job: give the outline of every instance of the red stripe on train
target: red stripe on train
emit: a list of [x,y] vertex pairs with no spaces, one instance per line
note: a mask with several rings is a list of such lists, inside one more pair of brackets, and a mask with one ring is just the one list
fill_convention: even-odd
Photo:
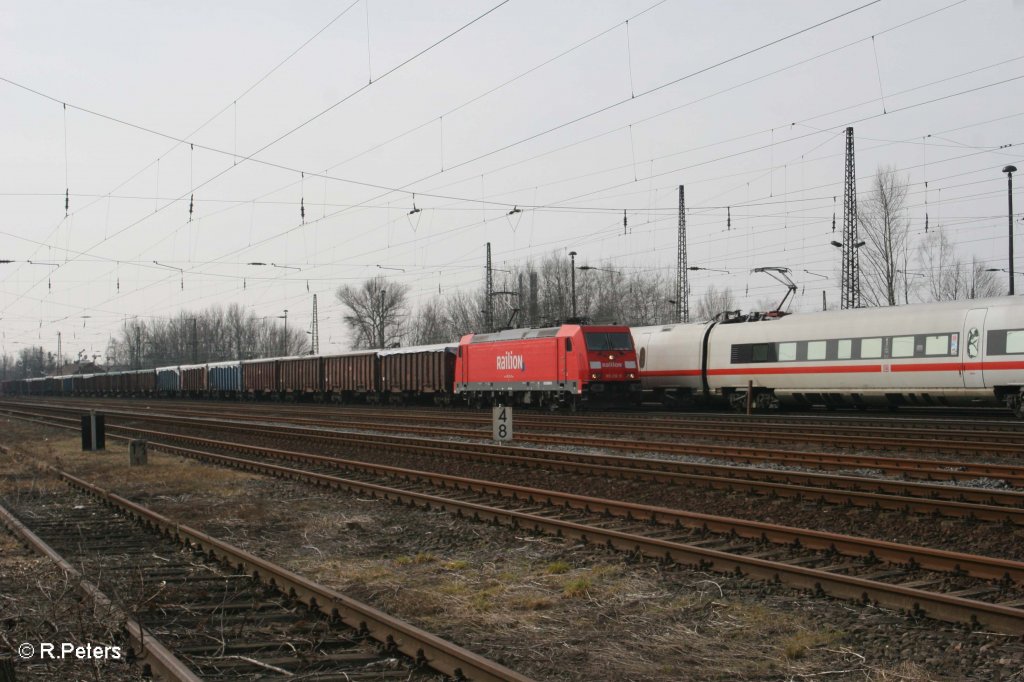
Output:
[[[709,369],[708,376],[751,375],[794,374],[872,373],[882,373],[882,365],[867,365],[790,366],[779,366]],[[995,361],[963,363],[956,362],[934,363],[907,363],[890,365],[889,370],[893,372],[920,372],[998,370],[1024,370],[1024,361]],[[700,376],[700,370],[694,369],[674,370],[640,371],[641,378],[645,377]]]

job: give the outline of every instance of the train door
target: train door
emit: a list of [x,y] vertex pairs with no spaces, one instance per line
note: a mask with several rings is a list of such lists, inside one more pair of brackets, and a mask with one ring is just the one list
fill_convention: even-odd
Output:
[[983,308],[969,310],[965,318],[961,342],[963,347],[962,356],[962,374],[965,388],[984,388],[983,356],[984,352],[984,325],[987,309]]

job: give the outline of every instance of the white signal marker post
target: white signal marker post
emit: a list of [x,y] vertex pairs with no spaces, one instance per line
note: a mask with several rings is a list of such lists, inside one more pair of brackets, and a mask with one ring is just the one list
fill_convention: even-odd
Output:
[[501,406],[492,408],[492,436],[494,441],[502,442],[511,441],[513,438],[513,412],[511,407]]

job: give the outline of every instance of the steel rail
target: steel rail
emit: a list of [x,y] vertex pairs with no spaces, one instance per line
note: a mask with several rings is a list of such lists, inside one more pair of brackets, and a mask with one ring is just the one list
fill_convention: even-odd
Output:
[[[458,450],[444,443],[423,444],[348,438],[307,432],[300,434],[303,438],[329,444],[338,444],[378,451],[393,452],[396,448],[417,454],[534,467],[544,467],[611,478],[642,480],[678,485],[697,483],[707,488],[730,489],[798,499],[821,500],[830,503],[929,514],[991,522],[1024,525],[1024,492],[1008,492],[915,483],[890,482],[864,477],[843,477],[812,473],[794,474],[772,470],[711,465],[692,465],[668,466],[662,469],[651,466],[631,466],[636,460],[593,455],[578,456],[568,453],[562,458],[549,457],[550,451],[535,450],[513,455],[508,447],[495,454],[474,449]],[[233,425],[229,430],[255,437],[263,435],[279,439],[293,438],[293,433]],[[856,486],[917,492],[918,496],[858,490]],[[1001,499],[1013,506],[962,500],[972,496],[979,500]],[[816,482],[820,485],[785,483],[768,480],[774,478]],[[714,471],[718,476],[688,471]],[[161,437],[185,437],[181,434],[165,434]],[[118,429],[130,429],[134,427],[112,426]],[[851,489],[842,489],[843,484],[849,485]],[[219,425],[210,428],[224,429]]]
[[[802,588],[864,602],[871,600],[893,607],[959,622],[978,623],[1007,633],[1024,634],[1024,610],[850,576],[751,557],[554,518],[329,475],[155,442],[152,447],[201,460],[226,463],[244,470],[270,474],[292,480],[305,480],[397,501],[469,515],[482,520],[509,521],[514,525],[589,542],[599,542],[623,551],[639,551],[648,556],[725,572],[747,573],[766,580],[779,580]],[[630,521],[686,526],[763,541],[856,556],[872,557],[899,565],[970,575],[981,579],[1024,582],[1024,563],[797,529],[575,495],[413,471],[405,479],[455,490],[466,490],[563,508],[616,516]],[[329,459],[295,453],[300,460]],[[371,466],[371,470],[385,470],[389,467]]]
[[[1008,429],[995,432],[960,431],[946,430],[937,436],[935,428],[910,429],[877,420],[853,426],[822,425],[791,420],[787,423],[757,422],[756,434],[761,440],[796,443],[824,443],[837,446],[938,451],[960,454],[995,454],[1011,456],[1020,456],[1024,438],[1019,430]],[[632,416],[625,418],[520,414],[519,423],[540,430],[586,430],[603,432],[655,434],[668,437],[735,438],[738,428],[750,427],[754,422],[740,420],[729,423],[724,416],[713,420],[693,417],[669,421],[676,423],[652,423],[653,418],[637,419]],[[414,410],[401,413],[401,419],[410,421],[453,420],[483,424],[490,423],[481,415],[453,412],[447,416],[416,414]],[[813,432],[792,430],[794,426],[815,428]],[[882,435],[864,435],[866,430],[883,431]]]
[[[872,556],[895,564],[916,565],[929,570],[966,574],[980,579],[1007,580],[1024,585],[1024,562],[938,550],[878,540],[679,510],[656,506],[586,496],[365,462],[189,436],[150,432],[151,437],[181,440],[239,453],[307,463],[403,480],[425,481],[440,487],[457,487],[513,499],[528,498],[556,506],[610,513],[615,516],[665,525],[696,528],[785,545],[798,544],[807,548],[858,556]],[[163,448],[171,444],[156,440],[150,442],[154,447]]]
[[[864,603],[872,601],[916,614],[985,627],[1012,634],[1024,634],[1024,609],[960,597],[717,550],[545,516],[431,494],[163,443],[156,441],[150,446],[171,453],[292,480],[305,481],[431,509],[439,509],[481,520],[501,522],[586,542],[597,542],[622,551],[633,552],[717,571],[745,574]],[[559,508],[620,517],[630,521],[696,528],[785,545],[794,545],[836,553],[872,557],[900,565],[970,575],[983,579],[1024,582],[1024,563],[956,553],[760,523],[523,487],[284,451],[207,440],[207,446],[259,451],[266,457],[311,462],[382,475],[392,474],[405,480],[458,491],[463,490]]]
[[[178,682],[201,682],[201,678],[197,677],[188,666],[175,656],[155,637],[121,609],[114,606],[112,601],[93,584],[85,579],[73,566],[16,518],[0,504],[0,521],[34,551],[45,556],[55,564],[77,584],[79,592],[99,607],[113,614],[124,622],[124,629],[136,653],[148,670],[143,669],[143,678],[155,675],[160,679]],[[6,452],[7,448],[0,447]]]
[[[1003,408],[991,408],[1000,410],[1000,418],[978,419],[978,410],[966,411],[971,417],[951,417],[946,413],[937,413],[929,417],[883,416],[857,413],[817,413],[805,414],[786,412],[747,415],[730,412],[712,412],[699,410],[687,412],[677,411],[671,412],[646,410],[585,412],[568,415],[560,413],[540,413],[527,408],[520,413],[523,419],[554,423],[562,421],[573,423],[605,423],[617,421],[632,424],[639,422],[669,425],[676,423],[745,426],[754,425],[768,427],[812,426],[817,430],[829,428],[854,428],[861,430],[876,428],[898,428],[913,432],[932,432],[939,430],[962,431],[973,438],[979,430],[1020,438],[1024,436],[1019,421]],[[406,415],[422,421],[487,420],[478,410],[453,406],[441,408],[418,405],[391,406],[305,402],[288,404],[306,412],[319,412],[329,416],[361,414],[371,417]],[[250,401],[244,403],[247,409],[280,411],[281,403]],[[102,404],[108,397],[93,398],[49,396],[63,402],[73,402]],[[188,406],[195,401],[180,399],[139,399],[163,405]],[[234,409],[240,402],[227,400],[210,404],[215,409]],[[47,396],[33,396],[32,399],[46,399]]]
[[406,655],[420,663],[454,678],[485,682],[529,682],[530,678],[370,606],[193,528],[170,519],[156,512],[75,476],[52,467],[47,467],[66,481],[145,523],[171,534],[179,543],[191,545],[267,583],[271,582],[287,595],[293,593],[305,603],[331,617],[340,617],[341,621],[357,630],[366,632],[375,640]]
[[[681,444],[615,439],[588,439],[566,436],[548,436],[517,433],[517,441],[603,448],[630,452],[659,453],[720,458],[744,463],[777,462],[789,465],[834,469],[865,468],[876,469],[886,473],[926,480],[964,481],[982,477],[1002,479],[1015,487],[1024,487],[1024,465],[991,464],[958,460],[932,460],[877,456],[803,452],[744,446],[722,446],[691,443]],[[181,417],[127,411],[114,409],[105,411],[106,414],[153,421],[180,421]],[[439,429],[434,433],[478,439],[485,434],[478,431],[466,431],[455,429]],[[451,441],[439,441],[456,448],[474,447],[491,449],[505,447],[488,444],[470,444]],[[390,424],[366,424],[367,428],[380,431],[403,430]],[[655,461],[659,467],[667,460],[630,458],[640,467]],[[186,417],[192,420],[213,423],[218,417],[193,417]],[[61,406],[44,407],[55,411],[74,412],[73,408]],[[262,426],[249,417],[247,427]],[[360,437],[366,439],[387,437],[367,434]],[[404,431],[423,432],[423,428],[410,427]],[[311,429],[305,433],[324,433],[324,429]],[[360,438],[359,434],[344,434],[350,438]]]
[[[537,430],[579,431],[584,430],[624,433],[658,434],[665,436],[695,435],[718,438],[735,436],[737,430],[757,424],[757,437],[785,441],[875,446],[889,448],[894,446],[971,453],[980,452],[978,442],[984,442],[984,453],[1019,454],[1024,441],[1024,432],[1017,428],[984,431],[946,428],[938,435],[933,425],[909,427],[879,420],[858,424],[835,424],[826,422],[777,419],[773,421],[745,422],[746,417],[737,415],[730,419],[724,417],[714,418],[688,417],[680,419],[638,419],[633,415],[628,416],[540,415],[520,410],[516,421]],[[367,416],[383,416],[411,421],[454,421],[490,427],[490,418],[478,413],[452,412],[447,415],[423,414],[415,410],[398,412],[376,409]],[[813,428],[813,432],[793,431],[794,427],[804,429]],[[218,404],[217,411],[230,408]]]
[[[783,471],[767,469],[627,458],[511,448],[504,446],[486,446],[465,450],[453,449],[449,443],[367,436],[355,437],[304,429],[255,428],[239,425],[209,424],[203,419],[202,424],[223,431],[242,432],[251,437],[264,437],[282,440],[299,438],[320,444],[392,452],[396,449],[412,454],[533,467],[544,467],[613,478],[643,480],[680,485],[695,483],[709,489],[731,489],[802,500],[820,500],[833,504],[887,509],[907,513],[912,512],[1024,526],[1024,492],[925,484],[872,478]],[[110,429],[129,429],[133,427],[110,425]],[[147,416],[146,421],[171,421]]]

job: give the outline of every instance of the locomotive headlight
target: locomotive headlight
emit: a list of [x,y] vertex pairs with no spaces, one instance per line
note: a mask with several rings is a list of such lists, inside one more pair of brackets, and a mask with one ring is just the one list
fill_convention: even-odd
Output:
[[635,374],[631,372],[630,371],[629,375],[628,375],[630,379],[634,379],[635,378]]
[[597,379],[598,377],[597,373],[592,373],[591,376],[592,379]]

